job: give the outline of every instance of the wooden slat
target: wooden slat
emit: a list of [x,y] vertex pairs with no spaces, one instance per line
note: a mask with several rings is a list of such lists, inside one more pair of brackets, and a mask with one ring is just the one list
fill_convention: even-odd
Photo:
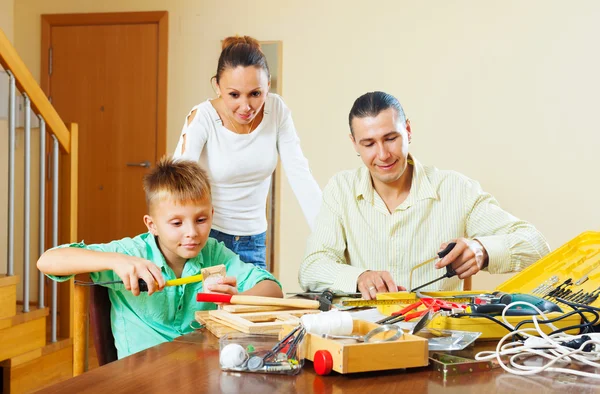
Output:
[[26,93],[29,97],[34,111],[39,114],[45,119],[48,129],[52,131],[56,136],[61,146],[66,152],[70,152],[70,135],[65,125],[56,111],[49,101],[40,87],[2,30],[0,30],[0,63],[4,69],[10,70],[15,76],[19,90]]
[[227,312],[233,313],[256,312],[279,311],[289,309],[289,308],[281,306],[269,306],[247,305],[236,305],[230,304],[228,305],[223,305],[221,309]]

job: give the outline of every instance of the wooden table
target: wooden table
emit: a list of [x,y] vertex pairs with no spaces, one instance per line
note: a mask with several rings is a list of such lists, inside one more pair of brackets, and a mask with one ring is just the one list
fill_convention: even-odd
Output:
[[[522,377],[506,373],[499,367],[490,371],[448,377],[444,382],[442,375],[427,368],[423,368],[343,375],[334,372],[328,376],[319,376],[314,373],[311,362],[307,361],[301,373],[294,376],[222,372],[219,367],[219,340],[207,331],[200,331],[178,338],[173,342],[165,343],[88,372],[45,389],[42,393],[68,393],[101,392],[106,394],[125,393],[137,394],[154,392],[166,394],[187,393],[255,393],[263,394],[290,393],[359,393],[363,394],[404,393],[416,394],[421,393],[475,393],[479,394],[500,393],[596,393],[600,392],[600,380],[557,374],[546,374]],[[491,348],[491,343],[483,343],[470,350],[462,352],[461,356],[471,356],[478,351]]]

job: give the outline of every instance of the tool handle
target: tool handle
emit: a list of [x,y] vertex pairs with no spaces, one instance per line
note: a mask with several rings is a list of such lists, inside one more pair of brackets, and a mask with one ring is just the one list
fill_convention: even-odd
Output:
[[[450,242],[445,249],[438,253],[438,255],[440,259],[444,257],[449,254],[452,249],[456,246],[456,242]],[[450,278],[456,275],[456,271],[452,268],[450,264],[449,264],[445,266],[446,270],[445,278]]]
[[303,309],[319,309],[319,301],[300,299],[287,299],[268,297],[241,295],[231,295],[212,293],[203,293],[199,292],[196,297],[197,302],[215,302],[246,305],[257,305],[280,306]]
[[[174,286],[187,284],[192,283],[199,282],[203,280],[202,274],[186,277],[170,280],[165,283],[165,286]],[[148,292],[148,286],[146,282],[142,279],[138,279],[138,285],[141,292]]]
[[424,303],[422,301],[418,301],[418,302],[411,304],[397,312],[393,312],[391,316],[404,315],[410,311],[417,308],[418,307]]
[[232,295],[223,294],[215,293],[208,293],[198,292],[196,296],[197,303],[198,302],[204,302],[227,303],[233,303],[232,300]]
[[288,299],[269,297],[242,295],[235,295],[231,297],[231,303],[234,304],[257,305],[261,305],[280,306],[304,309],[319,309],[319,302],[314,300],[298,299]]
[[429,310],[425,310],[421,311],[408,314],[404,316],[404,321],[407,322],[418,317],[420,317],[429,312]]
[[452,242],[448,244],[446,248],[438,253],[438,255],[440,259],[444,257],[456,246],[456,242]]

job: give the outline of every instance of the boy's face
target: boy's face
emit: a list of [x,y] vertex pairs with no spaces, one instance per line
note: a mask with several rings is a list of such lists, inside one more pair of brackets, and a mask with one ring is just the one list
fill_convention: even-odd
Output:
[[151,233],[158,237],[158,243],[168,264],[182,265],[186,260],[196,257],[205,245],[211,229],[213,213],[214,212],[210,199],[204,199],[200,201],[181,203],[169,198],[152,202],[150,208],[150,215],[144,216],[144,221]]

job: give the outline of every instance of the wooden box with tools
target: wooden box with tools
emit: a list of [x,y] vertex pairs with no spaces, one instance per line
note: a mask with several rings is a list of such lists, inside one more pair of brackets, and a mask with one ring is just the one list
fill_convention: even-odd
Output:
[[[302,346],[302,352],[307,360],[313,361],[316,372],[321,375],[326,375],[332,370],[342,374],[417,367],[428,366],[428,341],[422,337],[400,332],[400,337],[391,341],[381,342],[364,342],[353,339],[334,339],[307,333]],[[360,320],[353,320],[353,335],[364,336],[374,330],[383,327],[374,323]],[[294,329],[294,326],[284,326],[280,334],[280,339]],[[388,335],[394,335],[391,331]]]
[[[554,319],[572,311],[571,307],[557,300],[561,298],[576,303],[600,308],[600,232],[589,231],[581,234],[497,287],[495,291],[509,294],[516,293],[533,295],[557,304],[564,312],[550,312],[545,315],[550,319]],[[488,319],[479,317],[453,317],[437,315],[428,327],[442,329],[483,332],[479,339],[500,339],[508,333],[507,329]],[[380,293],[376,299],[401,302],[378,306],[381,313],[389,315],[416,301],[416,293],[398,292],[400,293]],[[482,291],[454,292],[433,292],[423,291],[422,295],[451,300],[447,297],[455,297],[452,302],[465,302],[469,297],[488,292]],[[578,333],[582,318],[577,313],[553,323],[559,329],[574,326],[576,327],[565,332],[572,334]],[[525,320],[531,320],[531,316],[506,316],[507,320],[513,327]],[[540,325],[544,332],[549,333],[554,331],[546,325]],[[521,328],[532,328],[533,324],[525,324]],[[591,319],[591,315],[585,314]]]

